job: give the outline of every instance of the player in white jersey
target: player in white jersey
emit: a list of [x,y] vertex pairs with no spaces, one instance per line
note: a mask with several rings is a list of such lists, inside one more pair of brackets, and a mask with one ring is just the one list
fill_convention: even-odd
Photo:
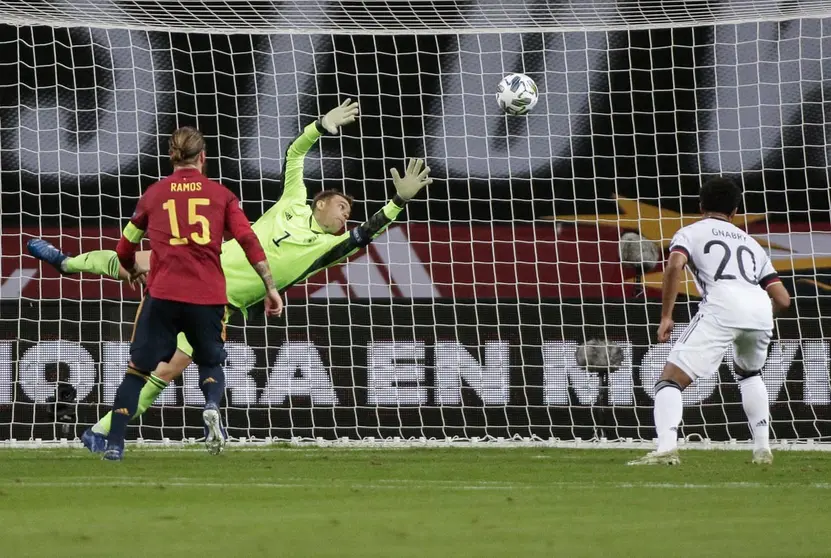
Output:
[[732,344],[744,411],[748,418],[754,442],[753,463],[772,463],[769,441],[769,405],[767,389],[760,376],[772,334],[774,313],[790,306],[790,296],[780,281],[768,255],[755,239],[731,223],[739,206],[740,190],[735,183],[725,178],[716,178],[702,185],[700,196],[700,207],[703,219],[678,231],[671,242],[669,259],[664,272],[661,321],[658,331],[658,342],[667,342],[674,325],[672,317],[681,276],[685,266],[691,271],[702,298],[698,311],[673,348],[655,389],[654,419],[658,436],[658,448],[642,458],[629,462],[630,465],[679,464],[677,430],[682,418],[683,406],[681,392],[695,380],[715,375],[726,352]]

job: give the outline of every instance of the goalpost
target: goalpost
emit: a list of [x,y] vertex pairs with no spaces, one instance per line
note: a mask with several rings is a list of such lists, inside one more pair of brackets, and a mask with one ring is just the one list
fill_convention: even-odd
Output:
[[[767,247],[795,302],[791,312],[780,318],[763,375],[771,396],[772,440],[784,448],[819,448],[831,438],[831,392],[828,333],[831,327],[831,250],[827,70],[831,65],[831,2],[630,0],[573,2],[272,2],[87,0],[82,2],[0,3],[0,446],[69,443],[107,411],[124,371],[139,294],[107,278],[59,275],[25,255],[26,240],[43,236],[72,253],[113,247],[143,188],[168,173],[165,138],[177,125],[197,125],[209,140],[209,174],[237,192],[250,219],[259,218],[276,200],[284,150],[306,124],[348,96],[361,100],[361,120],[337,138],[323,138],[306,160],[309,197],[324,187],[341,187],[356,198],[353,219],[365,219],[390,196],[386,170],[412,156],[426,157],[437,180],[390,230],[348,262],[289,290],[286,319],[266,323],[260,311],[229,326],[225,423],[235,440],[254,445],[279,441],[366,445],[525,444],[628,447],[652,442],[652,389],[671,347],[654,340],[660,311],[660,265],[674,231],[697,218],[697,190],[703,178],[725,173],[744,187],[742,227]],[[718,375],[686,390],[683,436],[703,447],[743,447],[749,435],[729,354]],[[192,366],[128,432],[135,439],[176,443],[200,437],[202,396]],[[514,71],[529,74],[540,87],[540,103],[524,118],[501,115],[494,98],[499,78]],[[699,302],[687,281],[676,315],[675,340]],[[586,342],[598,342],[619,357],[611,368],[585,362]]]

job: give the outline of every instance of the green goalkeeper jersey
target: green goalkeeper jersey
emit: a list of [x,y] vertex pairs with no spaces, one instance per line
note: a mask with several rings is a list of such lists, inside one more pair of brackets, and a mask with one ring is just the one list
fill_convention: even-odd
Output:
[[[305,156],[321,135],[323,128],[316,122],[307,126],[301,135],[288,148],[284,164],[283,191],[279,201],[257,220],[252,227],[265,251],[277,289],[282,291],[319,271],[337,264],[368,244],[391,224],[403,209],[404,202],[397,196],[365,222],[351,230],[338,235],[324,233],[314,218],[312,209],[307,202],[307,193],[303,178]],[[243,310],[265,298],[266,293],[262,280],[248,262],[243,250],[235,239],[222,245],[221,264],[224,272],[229,303]]]

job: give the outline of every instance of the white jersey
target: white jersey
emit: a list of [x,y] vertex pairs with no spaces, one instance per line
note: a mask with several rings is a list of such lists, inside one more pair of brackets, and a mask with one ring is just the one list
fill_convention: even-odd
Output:
[[768,330],[773,329],[773,315],[771,301],[765,289],[771,284],[779,280],[769,256],[755,239],[731,223],[717,218],[706,218],[677,231],[671,242],[670,251],[682,252],[688,259],[687,264],[703,300],[699,308],[699,313],[712,315],[721,325],[734,328]]

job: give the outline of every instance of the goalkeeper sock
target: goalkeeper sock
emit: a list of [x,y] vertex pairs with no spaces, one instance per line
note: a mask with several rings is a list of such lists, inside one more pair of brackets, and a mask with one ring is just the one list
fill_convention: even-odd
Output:
[[210,366],[199,365],[199,369],[200,387],[205,398],[206,404],[213,404],[219,407],[224,393],[225,385],[225,378],[223,369],[220,365]]
[[657,451],[661,453],[676,449],[678,442],[677,431],[682,418],[683,406],[681,391],[674,382],[659,382],[656,387],[657,391],[655,396],[654,415],[655,424],[658,436],[658,444]]
[[756,375],[741,380],[739,384],[743,408],[747,416],[754,442],[754,449],[769,449],[769,401],[767,389],[760,375]]
[[[155,401],[162,392],[169,384],[155,375],[151,375],[139,394],[139,399],[137,409],[133,418],[136,418],[144,413]],[[99,434],[108,435],[111,429],[112,413],[111,410],[92,427],[92,431]]]
[[129,368],[117,391],[113,405],[110,431],[107,437],[107,444],[111,447],[123,447],[127,426],[136,411],[140,392],[147,380],[146,376]]
[[144,413],[152,405],[162,392],[168,385],[168,383],[156,376],[151,374],[148,378],[147,382],[141,391],[139,399],[137,411],[133,418],[136,418]]
[[97,250],[66,258],[61,265],[63,271],[67,273],[72,273],[87,272],[110,277],[117,280],[120,280],[120,264],[116,252],[111,250]]

